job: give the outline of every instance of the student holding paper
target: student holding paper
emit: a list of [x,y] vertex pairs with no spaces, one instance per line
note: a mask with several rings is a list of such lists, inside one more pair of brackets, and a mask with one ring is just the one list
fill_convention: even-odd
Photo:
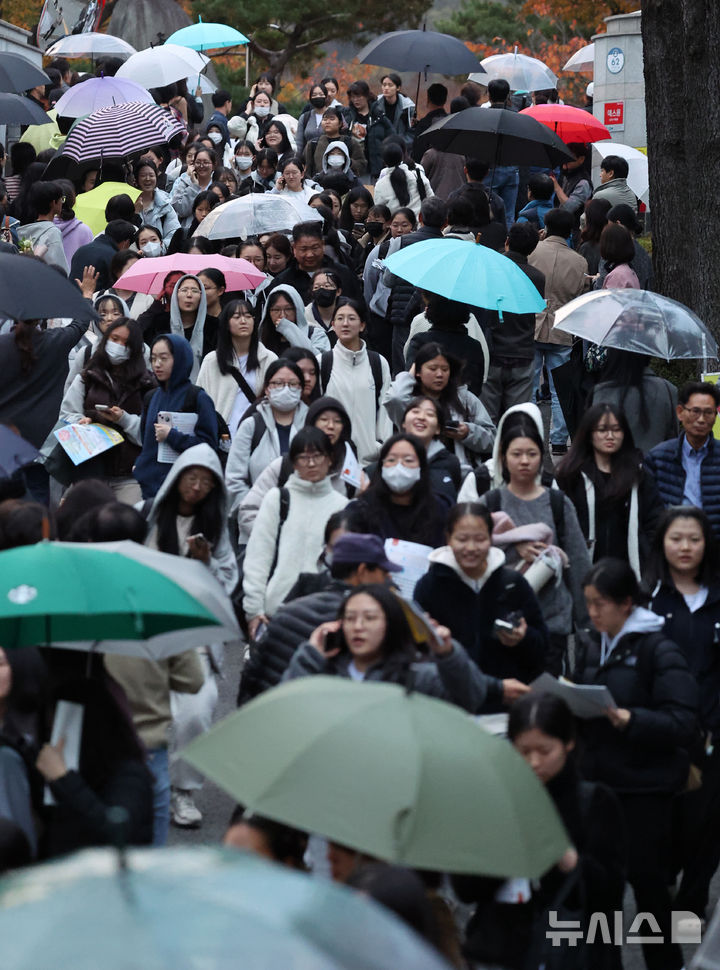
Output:
[[634,890],[638,911],[653,913],[665,942],[642,945],[648,970],[680,970],[684,963],[679,945],[671,943],[671,899],[667,888],[671,881],[671,826],[674,800],[687,784],[690,761],[688,751],[697,737],[698,688],[680,648],[662,632],[664,619],[640,606],[640,586],[630,565],[621,559],[605,558],[593,566],[583,583],[589,616],[597,635],[585,641],[579,651],[575,679],[578,683],[607,685],[618,706],[607,709],[607,716],[583,721],[583,775],[590,780],[604,782],[618,794],[629,836],[628,880]]

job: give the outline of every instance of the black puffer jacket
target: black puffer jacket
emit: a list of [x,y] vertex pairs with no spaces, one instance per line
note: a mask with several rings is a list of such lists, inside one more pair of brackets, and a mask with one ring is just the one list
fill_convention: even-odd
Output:
[[238,697],[238,706],[279,683],[295,651],[321,623],[336,619],[342,602],[350,588],[347,584],[333,580],[327,588],[322,591],[301,597],[283,605],[270,621],[264,636],[251,647],[249,658],[242,672]]
[[603,662],[600,640],[595,636],[581,636],[574,679],[577,683],[607,686],[617,707],[631,710],[631,721],[624,730],[616,729],[605,716],[582,721],[583,744],[582,773],[586,778],[603,782],[618,792],[629,794],[671,793],[680,791],[686,782],[689,766],[688,749],[695,744],[697,737],[698,688],[680,648],[656,627],[653,632],[636,632],[640,621],[652,616],[649,611],[636,608],[626,625],[627,631]]
[[[385,282],[392,287],[390,298],[388,304],[388,318],[393,325],[401,326],[409,324],[407,317],[407,312],[416,289],[414,285],[393,275],[388,279],[388,273],[385,277]],[[400,246],[401,250],[412,244],[428,240],[444,238],[441,229],[421,225],[417,229],[403,237]]]

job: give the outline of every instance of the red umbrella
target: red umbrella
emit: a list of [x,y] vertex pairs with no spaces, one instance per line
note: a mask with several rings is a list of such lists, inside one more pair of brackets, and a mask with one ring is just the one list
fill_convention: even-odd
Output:
[[585,110],[567,105],[555,104],[547,104],[528,107],[519,114],[528,115],[549,128],[555,132],[561,140],[567,144],[575,142],[588,143],[604,140],[611,138],[611,134],[605,126],[591,114]]
[[139,259],[117,280],[115,287],[155,295],[159,294],[162,290],[165,279],[169,272],[177,271],[196,275],[206,268],[217,268],[225,275],[228,292],[255,288],[266,278],[266,274],[259,270],[248,260],[217,255],[210,255],[177,253],[172,255]]

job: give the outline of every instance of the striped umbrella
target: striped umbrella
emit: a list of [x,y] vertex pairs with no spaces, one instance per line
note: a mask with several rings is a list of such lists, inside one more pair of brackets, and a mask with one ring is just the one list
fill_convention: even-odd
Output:
[[152,146],[166,143],[174,136],[185,132],[185,127],[170,114],[158,105],[138,102],[129,102],[100,109],[79,120],[72,128],[62,148],[62,154],[79,163],[93,159],[122,159]]

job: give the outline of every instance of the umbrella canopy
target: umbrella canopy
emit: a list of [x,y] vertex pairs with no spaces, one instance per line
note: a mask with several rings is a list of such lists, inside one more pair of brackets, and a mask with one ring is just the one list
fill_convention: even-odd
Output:
[[566,304],[555,312],[554,328],[580,337],[601,346],[662,358],[666,360],[715,358],[718,354],[717,343],[705,325],[690,309],[671,299],[649,291],[632,289],[607,289],[587,293]]
[[76,122],[64,143],[61,154],[78,163],[92,159],[119,160],[151,146],[169,142],[174,136],[183,134],[185,130],[182,124],[156,104],[133,101],[98,110]]
[[82,320],[94,320],[98,318],[90,302],[84,299],[78,287],[52,267],[35,259],[31,259],[23,255],[0,253],[0,315],[17,320],[39,320],[58,316]]
[[135,53],[120,67],[115,76],[130,79],[148,88],[164,86],[187,77],[190,72],[201,72],[209,61],[206,56],[189,48],[173,44],[166,44],[158,47],[150,48]]
[[228,291],[253,289],[266,279],[266,275],[247,260],[216,255],[175,253],[171,255],[137,260],[118,280],[116,285],[121,288],[149,294],[158,295],[162,290],[167,274],[174,271],[196,274],[207,268],[219,269],[225,276]]
[[19,94],[0,92],[0,125],[20,124],[29,125],[40,125],[51,124],[52,120],[40,106],[30,99]]
[[241,852],[206,846],[134,850],[127,853],[122,870],[115,850],[89,849],[58,861],[31,867],[0,880],[0,950],[7,970],[37,970],[41,967],[72,968],[76,970],[128,970],[131,966],[145,970],[227,970],[232,967],[254,970],[448,970],[443,958],[394,915],[362,894]]
[[38,86],[50,83],[50,79],[46,73],[23,56],[3,50],[0,59],[0,92],[23,92]]
[[440,119],[418,137],[418,141],[428,147],[432,146],[442,151],[481,158],[493,165],[533,165],[553,167],[573,157],[561,139],[544,125],[526,115],[504,109],[484,109],[480,107],[471,107]]
[[589,143],[610,138],[611,134],[605,125],[588,112],[582,109],[567,105],[555,104],[546,104],[528,107],[519,114],[530,117],[545,125],[557,134],[560,139],[567,144],[575,142]]
[[541,312],[545,307],[545,302],[532,282],[512,260],[478,243],[456,239],[435,239],[419,242],[391,254],[384,262],[389,271],[421,288],[459,302],[504,312],[518,313]]
[[189,48],[198,51],[228,48],[249,43],[248,38],[236,29],[225,24],[219,23],[203,22],[200,16],[199,22],[182,28],[174,32],[165,43]]
[[106,226],[105,209],[108,202],[113,196],[120,194],[128,194],[134,203],[142,191],[126,183],[109,181],[104,182],[87,192],[79,193],[76,198],[74,209],[76,217],[89,226],[95,235],[103,232]]
[[130,44],[118,37],[108,34],[96,32],[89,32],[77,34],[70,34],[53,43],[44,53],[49,57],[63,57],[67,59],[82,58],[88,57],[93,58],[103,55],[111,55],[118,58],[126,58],[136,53],[136,49]]
[[593,142],[593,148],[601,158],[611,155],[617,155],[623,158],[628,162],[629,170],[626,181],[628,185],[638,198],[647,203],[649,196],[649,183],[648,156],[634,147],[611,141],[603,142]]
[[358,62],[393,68],[397,70],[452,75],[474,71],[484,74],[484,70],[473,53],[457,38],[440,32],[420,30],[400,30],[385,34],[367,44],[357,56]]
[[206,75],[196,74],[186,78],[188,91],[193,92],[199,86],[203,94],[213,94],[217,89],[217,85],[212,82]]
[[0,423],[0,477],[10,477],[18,470],[33,462],[39,455],[38,450],[7,425]]
[[[160,660],[202,644],[239,639],[237,624],[226,616],[223,624],[205,600],[203,590],[213,590],[218,583],[203,563],[169,556],[163,572],[151,565],[143,547],[131,543],[83,544],[47,542],[0,552],[0,641],[6,649],[34,644],[95,650]],[[199,593],[188,592],[187,586]]]
[[321,835],[381,859],[430,870],[537,878],[563,855],[569,841],[548,794],[528,766],[508,742],[492,737],[456,706],[408,691],[396,684],[358,683],[335,677],[313,676],[284,684],[261,695],[196,739],[181,753],[184,758],[253,811]]
[[128,102],[155,103],[148,90],[128,79],[102,76],[98,78],[91,78],[68,89],[56,103],[57,114],[63,117],[79,118],[92,113],[100,109]]
[[271,232],[290,232],[296,223],[308,221],[323,221],[316,209],[302,203],[295,204],[279,195],[253,193],[217,206],[204,218],[196,230],[196,234],[211,239],[221,239],[239,237],[245,240],[248,236]]
[[471,74],[468,79],[486,86],[490,80],[501,78],[507,80],[512,91],[533,91],[557,88],[558,78],[541,60],[522,54],[516,48],[513,53],[491,55],[481,61],[485,74]]
[[581,48],[572,55],[561,70],[566,71],[583,72],[587,71],[594,72],[594,44],[591,43]]

